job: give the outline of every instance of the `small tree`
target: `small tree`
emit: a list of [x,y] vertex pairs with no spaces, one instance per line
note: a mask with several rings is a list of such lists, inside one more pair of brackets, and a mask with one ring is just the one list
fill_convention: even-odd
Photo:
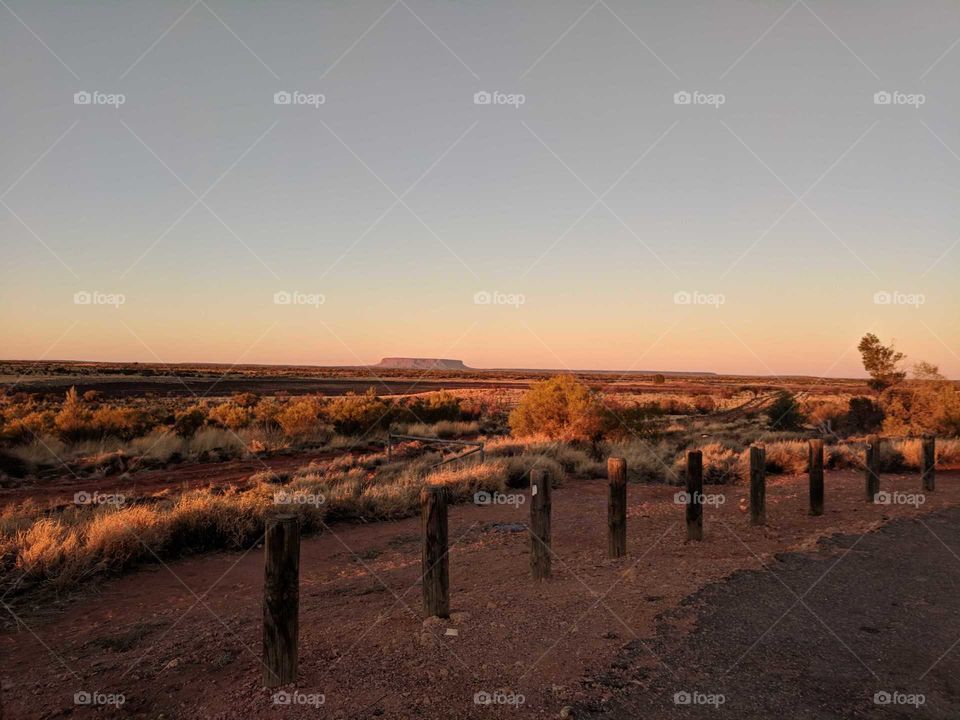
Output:
[[906,356],[902,353],[895,350],[894,345],[884,346],[875,334],[867,333],[860,341],[858,348],[862,356],[864,368],[870,374],[871,379],[868,383],[870,387],[878,391],[899,383],[905,379],[906,373],[899,369],[898,365]]
[[559,375],[546,380],[533,383],[509,417],[509,423],[513,434],[519,437],[535,435],[542,435],[552,439],[596,441],[603,432],[604,421],[602,409],[592,396],[589,388],[571,375]]
[[74,386],[67,391],[63,404],[55,419],[55,427],[63,439],[69,441],[83,439],[91,434],[90,419],[90,414]]
[[801,426],[805,419],[793,394],[787,391],[783,390],[778,392],[773,402],[767,410],[771,428],[781,430],[792,430],[797,429]]

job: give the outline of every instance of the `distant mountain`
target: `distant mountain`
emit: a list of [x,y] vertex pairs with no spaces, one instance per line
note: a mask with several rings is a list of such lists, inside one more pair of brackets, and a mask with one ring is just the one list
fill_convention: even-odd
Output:
[[385,357],[374,367],[389,369],[437,370],[470,370],[461,360],[451,359],[425,358]]

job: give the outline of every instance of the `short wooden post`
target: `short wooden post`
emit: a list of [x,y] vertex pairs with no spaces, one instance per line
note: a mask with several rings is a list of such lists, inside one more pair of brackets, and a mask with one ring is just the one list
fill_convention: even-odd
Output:
[[698,450],[687,452],[687,495],[686,514],[687,540],[703,540],[703,510],[702,505],[703,495],[702,452]]
[[824,443],[822,439],[813,439],[809,440],[808,462],[810,515],[819,516],[823,514],[824,504],[824,472],[823,468],[824,458]]
[[265,536],[265,572],[263,614],[263,661],[264,669],[263,682],[266,687],[273,688],[296,681],[297,677],[298,645],[299,584],[300,531],[298,517],[294,515],[281,515],[268,521]]
[[443,486],[429,485],[423,488],[420,493],[422,541],[422,592],[425,616],[449,617],[449,580],[447,496]]
[[530,522],[531,544],[531,569],[534,580],[545,579],[551,577],[551,482],[549,474],[545,470],[535,469],[530,472],[531,482],[531,511]]
[[610,457],[607,466],[609,485],[608,518],[608,553],[611,558],[623,557],[626,553],[627,492],[626,481],[626,462],[624,458]]
[[922,443],[921,470],[922,487],[925,492],[933,492],[935,489],[935,436],[931,434],[923,436]]
[[388,430],[387,449],[386,447],[387,460],[388,462],[392,461],[392,436]]
[[866,499],[868,503],[875,503],[875,497],[880,490],[880,450],[881,438],[876,435],[872,435],[867,438],[867,445],[865,455],[865,479]]
[[751,524],[756,525],[762,525],[766,523],[765,506],[765,448],[757,446],[750,446],[750,504]]

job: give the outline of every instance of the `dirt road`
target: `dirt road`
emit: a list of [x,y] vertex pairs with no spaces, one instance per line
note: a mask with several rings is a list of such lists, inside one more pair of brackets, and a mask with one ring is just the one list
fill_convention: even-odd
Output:
[[[664,664],[603,711],[577,716],[608,720],[683,718],[938,718],[960,718],[960,556],[960,510],[954,508],[923,518],[897,520],[873,533],[832,537],[814,554],[785,554],[768,563],[768,570],[746,571],[696,594],[688,602],[687,612],[673,613],[673,624],[692,613],[697,629],[681,636],[665,621],[653,647]],[[626,672],[610,685],[630,684],[631,656],[639,650],[629,647],[618,661]]]
[[[642,689],[652,717],[696,717],[693,710],[650,701],[659,692],[672,701],[675,686],[664,680],[658,656],[699,680],[689,691],[723,692],[709,682],[787,608],[792,596],[760,566],[774,563],[784,582],[801,594],[816,578],[805,562],[824,569],[830,561],[772,560],[782,552],[815,552],[822,536],[870,531],[897,517],[916,518],[960,504],[960,474],[943,472],[923,507],[866,505],[860,473],[828,473],[826,515],[813,519],[806,514],[806,478],[771,478],[768,487],[768,528],[754,528],[739,507],[747,487],[708,487],[726,501],[706,508],[704,542],[686,544],[674,487],[630,485],[627,559],[606,560],[606,482],[570,480],[553,493],[554,578],[535,584],[529,576],[529,539],[522,526],[530,505],[456,506],[450,513],[451,620],[425,622],[420,614],[419,520],[336,527],[301,544],[300,673],[295,704],[278,707],[261,684],[260,641],[263,549],[203,556],[152,567],[101,584],[98,594],[75,599],[60,609],[17,607],[19,622],[0,633],[5,718],[94,717],[112,709],[75,704],[76,692],[124,695],[123,716],[159,718],[235,718],[318,717],[317,702],[325,718],[555,718],[563,706],[620,708],[618,718],[649,716],[632,710],[631,686]],[[919,675],[960,633],[940,595],[957,587],[959,562],[930,535],[922,550],[898,538],[880,576],[849,561],[870,557],[874,536],[867,535],[820,584],[833,593],[805,600],[881,679],[875,680],[813,617],[791,615],[730,673],[730,702],[764,717],[829,717],[852,701],[849,693],[870,688],[911,691],[904,678]],[[957,668],[948,658],[927,675],[929,708],[950,697]],[[674,616],[690,595],[712,612],[698,631],[688,611],[679,613],[665,635],[657,618]],[[884,489],[916,492],[916,475],[883,475]],[[892,675],[888,638],[900,638],[904,676]],[[950,544],[957,535],[956,525],[932,516],[926,523]],[[829,615],[844,592],[849,593],[849,614]],[[776,693],[750,676],[770,673]],[[927,552],[931,564],[924,572],[909,574]],[[724,610],[742,616],[741,625],[724,621]],[[714,585],[742,570],[762,571]],[[495,698],[495,705],[475,704],[477,696]],[[713,616],[719,629],[706,636]]]

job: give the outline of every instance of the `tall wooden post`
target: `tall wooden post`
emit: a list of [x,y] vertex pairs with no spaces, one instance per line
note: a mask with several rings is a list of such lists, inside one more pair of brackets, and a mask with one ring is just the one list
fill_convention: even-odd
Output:
[[923,436],[922,443],[921,470],[922,487],[925,492],[932,492],[935,490],[935,466],[936,462],[935,447],[935,436],[931,434]]
[[420,495],[422,542],[422,592],[425,616],[449,617],[449,580],[447,496],[443,486],[429,485],[423,488]]
[[293,682],[297,679],[299,588],[299,562],[300,540],[299,518],[294,515],[281,515],[268,521],[265,537],[265,572],[263,614],[263,644],[264,686],[271,688]]
[[534,580],[545,579],[551,577],[551,482],[549,474],[545,470],[535,469],[530,472],[531,482],[531,511],[530,522],[531,544],[531,569]]
[[865,480],[866,498],[867,502],[871,503],[875,502],[875,495],[880,492],[880,448],[881,438],[876,435],[872,435],[867,438],[867,445],[865,455]]
[[687,493],[686,516],[687,540],[703,540],[703,510],[702,505],[703,495],[702,452],[698,450],[687,452]]
[[756,525],[762,525],[766,523],[765,504],[765,449],[758,446],[750,446],[750,504],[751,524]]
[[610,457],[607,464],[609,487],[608,516],[608,553],[611,558],[619,558],[626,554],[627,493],[626,480],[626,462],[624,458]]
[[813,439],[809,440],[808,461],[810,514],[814,516],[819,516],[823,514],[824,506],[824,443],[822,439]]

